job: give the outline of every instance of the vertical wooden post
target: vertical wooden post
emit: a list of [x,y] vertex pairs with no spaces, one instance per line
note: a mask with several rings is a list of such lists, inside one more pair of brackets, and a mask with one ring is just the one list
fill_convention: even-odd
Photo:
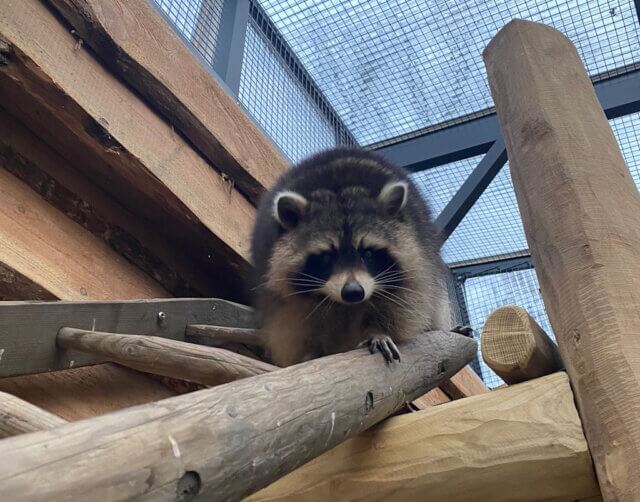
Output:
[[511,22],[496,35],[484,52],[489,81],[506,143],[516,195],[546,307],[576,395],[583,423],[605,501],[640,501],[640,275],[640,197],[575,47],[560,32],[543,25],[517,20]]

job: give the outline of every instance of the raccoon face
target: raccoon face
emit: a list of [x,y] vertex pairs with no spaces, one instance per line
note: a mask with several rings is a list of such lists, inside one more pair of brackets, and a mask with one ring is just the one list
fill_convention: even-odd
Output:
[[288,251],[276,259],[284,277],[278,280],[285,282],[290,292],[287,296],[300,295],[317,299],[321,301],[327,298],[333,302],[353,305],[368,301],[375,295],[384,297],[395,289],[401,288],[403,276],[402,268],[395,257],[390,235],[397,226],[395,220],[406,203],[407,184],[402,181],[387,184],[376,198],[357,189],[347,190],[338,195],[326,193],[319,197],[306,198],[298,193],[287,191],[280,192],[274,199],[273,214],[283,230],[283,245]]

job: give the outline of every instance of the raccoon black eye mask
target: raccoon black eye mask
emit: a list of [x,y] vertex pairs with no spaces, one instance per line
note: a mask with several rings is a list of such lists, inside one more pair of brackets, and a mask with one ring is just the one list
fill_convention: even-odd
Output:
[[252,245],[257,285],[255,303],[271,357],[275,364],[286,365],[365,345],[373,352],[381,352],[389,362],[401,358],[396,343],[412,338],[425,330],[448,329],[449,308],[444,266],[438,254],[439,239],[429,215],[428,209],[404,170],[388,163],[373,153],[357,149],[334,149],[314,156],[288,171],[263,198],[258,210]]

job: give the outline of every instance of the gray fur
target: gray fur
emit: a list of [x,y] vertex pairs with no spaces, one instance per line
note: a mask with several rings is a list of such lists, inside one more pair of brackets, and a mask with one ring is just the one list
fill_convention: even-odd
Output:
[[[358,149],[339,148],[323,152],[304,161],[286,173],[263,198],[259,207],[252,243],[252,255],[255,272],[253,287],[256,307],[261,317],[261,324],[273,363],[285,366],[308,359],[353,349],[361,342],[375,336],[388,335],[395,343],[411,338],[426,330],[450,329],[449,301],[446,283],[446,268],[439,255],[440,241],[425,203],[403,169],[389,164],[375,154]],[[377,249],[383,246],[395,262],[394,283],[376,288],[372,297],[362,303],[351,305],[325,299],[323,292],[344,273],[363,277],[371,270],[362,264],[361,253],[372,241]],[[301,273],[309,255],[327,248],[332,241],[336,250],[332,274],[321,292],[300,292]],[[306,198],[307,204],[281,204],[285,209],[293,207],[301,213],[283,214],[288,223],[282,226],[274,215],[274,199],[285,190]],[[380,197],[381,192],[390,182],[406,182],[408,189],[405,204],[394,187],[390,197]]]

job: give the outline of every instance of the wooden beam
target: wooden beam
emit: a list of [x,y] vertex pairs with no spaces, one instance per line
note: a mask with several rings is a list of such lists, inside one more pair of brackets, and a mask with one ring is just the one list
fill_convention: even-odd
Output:
[[117,254],[103,242],[56,210],[24,184],[4,169],[0,163],[0,240],[3,244],[0,248],[0,263],[27,279],[56,298],[83,299],[129,298],[144,297],[165,297],[169,294],[155,281]]
[[178,340],[184,340],[186,326],[191,323],[213,323],[234,326],[251,324],[253,315],[251,309],[224,300],[208,299],[173,299],[115,302],[62,302],[46,303],[12,302],[0,303],[0,346],[3,350],[0,377],[52,371],[106,361],[110,358],[71,350],[62,350],[55,344],[58,331],[69,324],[85,330],[113,332],[119,331],[140,335],[149,335]]
[[62,348],[84,352],[141,371],[213,386],[279,369],[272,365],[225,350],[153,336],[117,334],[63,327],[57,334],[57,344]]
[[0,37],[3,41],[6,64],[0,67],[0,92],[3,96],[3,106],[33,124],[37,133],[74,165],[79,162],[86,174],[124,206],[158,224],[172,238],[180,238],[185,249],[193,248],[198,258],[227,283],[230,298],[242,299],[240,273],[247,269],[250,236],[255,209],[177,133],[124,84],[98,63],[86,47],[80,47],[75,38],[47,7],[37,0],[11,1],[4,3],[0,16]]
[[239,500],[381,420],[410,400],[432,388],[464,366],[475,355],[476,343],[467,337],[443,332],[431,332],[403,346],[403,362],[388,365],[379,354],[373,355],[363,349],[311,361],[273,372],[95,418],[89,422],[69,424],[57,429],[9,438],[0,442],[0,498],[10,500],[17,498],[54,499],[62,496],[101,499],[157,498],[174,497],[179,486],[190,484],[196,494],[204,499]]
[[45,430],[65,424],[67,421],[58,416],[10,394],[4,392],[0,392],[0,439],[24,433]]
[[421,410],[429,408],[433,406],[437,406],[451,401],[451,398],[438,387],[415,399],[412,403],[415,409]]
[[488,366],[508,384],[513,384],[553,373],[563,368],[563,364],[556,345],[529,314],[524,309],[514,306],[504,306],[493,311],[486,320],[482,331],[481,342],[481,351],[483,359]]
[[598,491],[588,449],[566,374],[559,373],[540,379],[435,407],[415,413],[395,417],[333,449],[249,498],[246,502],[342,500],[434,500],[447,502],[573,500],[596,495]]
[[0,379],[0,390],[18,397],[69,421],[75,421],[138,405],[155,402],[159,400],[175,396],[176,392],[150,377],[133,370],[113,364],[101,364],[101,365],[67,369],[62,371]]
[[640,196],[575,47],[559,31],[540,24],[515,20],[501,30],[485,50],[484,57],[490,84],[507,147],[515,191],[545,305],[574,389],[604,498],[608,501],[640,500],[640,420],[640,242]]
[[[93,235],[106,242],[111,248],[157,281],[174,296],[187,297],[216,297],[224,293],[217,283],[197,261],[191,258],[179,243],[168,239],[163,230],[146,218],[142,218],[126,208],[93,182],[82,170],[75,168],[9,112],[0,108],[0,163],[10,172],[26,184],[54,207],[87,230]],[[37,299],[34,295],[15,299]]]
[[288,167],[284,157],[265,137],[211,74],[179,39],[171,28],[146,0],[48,0],[75,30],[79,37],[97,53],[105,64],[128,83],[155,107],[193,143],[219,171],[228,175],[239,189],[255,202],[265,188],[269,188]]
[[452,400],[460,399],[471,396],[485,393],[489,391],[483,382],[469,366],[467,366],[444,382],[440,387]]

